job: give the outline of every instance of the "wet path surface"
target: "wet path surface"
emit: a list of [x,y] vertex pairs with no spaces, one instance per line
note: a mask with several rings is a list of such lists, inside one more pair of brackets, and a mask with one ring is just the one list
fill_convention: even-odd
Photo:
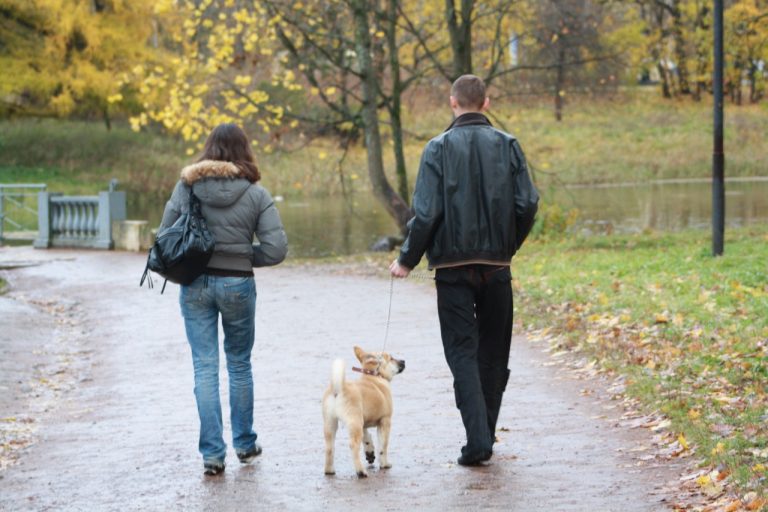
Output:
[[[579,395],[580,384],[550,364],[546,355],[516,336],[510,363],[512,373],[499,420],[499,439],[490,465],[468,469],[455,464],[464,435],[453,401],[452,382],[442,354],[433,288],[422,281],[396,281],[387,350],[407,361],[406,371],[392,382],[395,410],[390,448],[391,470],[370,469],[370,478],[357,480],[346,447],[347,433],[343,429],[337,438],[336,477],[323,475],[323,444],[320,402],[334,358],[342,357],[353,366],[352,345],[379,351],[383,342],[389,293],[388,278],[345,275],[338,268],[289,266],[257,270],[257,330],[253,358],[255,385],[255,426],[265,453],[251,465],[239,465],[230,444],[225,474],[204,478],[197,448],[198,423],[194,401],[192,367],[178,306],[178,288],[170,284],[163,295],[137,286],[146,258],[141,254],[112,252],[36,251],[26,248],[0,249],[0,260],[39,261],[39,265],[2,271],[12,288],[0,304],[3,396],[0,413],[5,423],[30,423],[34,444],[21,451],[18,463],[0,471],[0,510],[374,510],[639,511],[666,510],[659,489],[673,473],[669,467],[639,469],[621,452],[638,440],[597,417],[606,413],[600,405]],[[226,371],[222,374],[224,414],[227,418]]]

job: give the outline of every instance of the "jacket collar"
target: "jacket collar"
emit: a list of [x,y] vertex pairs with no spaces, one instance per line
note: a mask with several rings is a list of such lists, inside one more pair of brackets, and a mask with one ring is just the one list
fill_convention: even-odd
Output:
[[453,128],[465,126],[479,125],[484,126],[493,126],[485,115],[479,112],[469,112],[461,115],[453,120],[450,126],[445,130],[447,131]]
[[226,178],[231,179],[244,177],[239,169],[234,163],[226,161],[208,160],[204,160],[185,167],[181,170],[181,178],[183,182],[189,185],[206,178]]

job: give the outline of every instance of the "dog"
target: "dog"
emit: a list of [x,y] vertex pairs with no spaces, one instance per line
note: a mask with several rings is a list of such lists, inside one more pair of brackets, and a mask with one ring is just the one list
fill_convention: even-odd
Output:
[[355,381],[346,381],[344,360],[339,359],[335,360],[332,367],[331,382],[323,397],[322,406],[324,425],[325,453],[325,475],[335,475],[334,462],[334,445],[339,421],[346,425],[349,433],[351,454],[357,476],[362,479],[368,476],[360,457],[361,442],[365,445],[366,460],[371,464],[375,461],[374,446],[367,428],[376,427],[379,445],[380,469],[387,469],[391,467],[387,454],[393,408],[390,387],[390,382],[395,375],[404,371],[405,361],[396,359],[384,352],[368,353],[356,345],[353,350],[362,367],[353,369],[362,373],[361,378]]

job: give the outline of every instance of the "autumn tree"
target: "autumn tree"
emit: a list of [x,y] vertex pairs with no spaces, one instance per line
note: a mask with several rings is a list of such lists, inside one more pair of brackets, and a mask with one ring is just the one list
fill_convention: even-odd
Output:
[[270,137],[285,123],[286,95],[301,88],[294,81],[294,74],[281,66],[280,59],[275,56],[276,22],[258,2],[198,0],[163,0],[155,3],[154,15],[167,35],[168,45],[157,50],[157,57],[162,59],[162,65],[137,66],[122,78],[126,87],[138,87],[146,111],[130,120],[135,131],[153,124],[162,126],[166,131],[179,134],[190,143],[189,154],[202,147],[203,141],[212,128],[223,122],[236,122],[245,126],[255,135],[253,142],[258,145],[260,138],[265,140],[265,150],[271,150]]
[[[351,134],[362,132],[366,148],[368,173],[374,195],[383,205],[403,232],[411,213],[406,201],[408,194],[408,185],[403,148],[400,97],[415,78],[413,74],[405,79],[401,76],[400,55],[401,39],[397,24],[399,1],[341,0],[326,2],[319,1],[302,3],[299,9],[294,1],[267,0],[271,13],[280,21],[277,25],[277,33],[289,56],[289,65],[301,75],[309,86],[311,94],[328,109],[332,117],[331,122],[341,134],[345,145],[349,143]],[[386,111],[392,138],[398,184],[397,190],[390,184],[385,171],[383,154],[384,146],[381,127],[385,122],[381,115],[382,110]]]
[[450,82],[464,74],[475,74],[483,78],[487,84],[511,71],[508,50],[509,42],[521,31],[525,21],[525,6],[522,1],[498,0],[480,3],[473,0],[446,0],[440,2],[434,0],[420,4],[400,7],[403,28],[413,36],[423,60],[430,62],[435,72]]
[[749,83],[749,102],[756,103],[765,93],[766,72],[765,67],[768,60],[768,5],[759,6],[759,2],[746,0],[732,5],[725,13],[725,40],[726,58],[728,62],[727,80],[733,101],[740,105],[742,101],[742,93],[741,82],[744,78]]
[[711,2],[706,0],[632,0],[637,7],[640,15],[645,23],[645,46],[651,65],[658,73],[662,96],[668,98],[691,94],[695,100],[700,99],[702,91],[710,87],[712,68],[712,10]]
[[0,65],[3,70],[0,80],[0,100],[5,114],[45,116],[100,115],[109,128],[111,115],[117,111],[138,108],[123,93],[117,77],[139,63],[150,60],[149,51],[155,28],[151,22],[153,0],[0,0]]
[[590,0],[548,0],[540,2],[530,2],[531,17],[528,29],[522,39],[518,69],[527,71],[529,83],[533,85],[542,84],[553,96],[555,120],[562,120],[566,96],[569,91],[595,91],[617,86],[626,63],[633,59],[631,48],[632,42],[637,40],[638,27],[628,14],[619,7],[612,7]]

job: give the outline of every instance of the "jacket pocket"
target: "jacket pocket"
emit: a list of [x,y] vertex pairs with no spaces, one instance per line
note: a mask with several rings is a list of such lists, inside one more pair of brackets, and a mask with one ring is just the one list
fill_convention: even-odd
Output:
[[228,305],[248,305],[256,296],[254,277],[227,277],[224,285],[225,291],[225,300]]

